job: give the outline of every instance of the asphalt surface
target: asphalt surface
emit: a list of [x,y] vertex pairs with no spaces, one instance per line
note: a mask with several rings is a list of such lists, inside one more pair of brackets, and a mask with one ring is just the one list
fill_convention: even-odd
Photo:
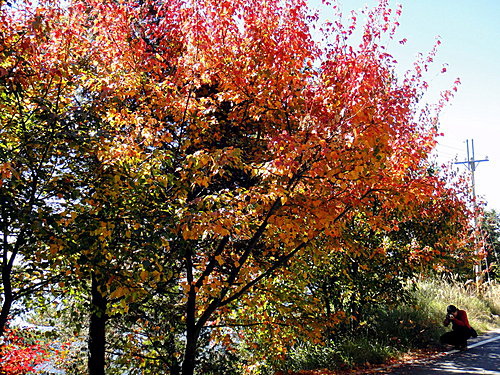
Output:
[[434,357],[429,359],[385,369],[381,369],[372,373],[376,374],[405,375],[433,375],[440,374],[445,375],[449,374],[470,375],[484,374],[489,375],[500,375],[500,331],[496,331],[468,341],[468,349],[464,351],[458,351],[454,350]]

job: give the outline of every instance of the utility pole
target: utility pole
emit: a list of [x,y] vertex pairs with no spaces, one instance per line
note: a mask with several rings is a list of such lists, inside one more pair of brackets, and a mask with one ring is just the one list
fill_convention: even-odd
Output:
[[[487,157],[481,160],[475,160],[474,149],[474,141],[472,138],[471,143],[471,153],[469,147],[469,140],[466,140],[467,148],[467,160],[462,162],[455,162],[455,164],[465,164],[468,169],[469,169],[471,173],[472,195],[473,204],[474,212],[474,222],[477,226],[476,217],[476,212],[477,204],[476,200],[475,183],[475,171],[477,166],[480,162],[484,162],[489,161]],[[479,279],[479,275],[481,270],[481,264],[476,264],[474,267],[475,278],[477,283]],[[478,252],[476,249],[476,256]]]
[[480,162],[484,162],[489,161],[488,158],[480,160],[475,160],[474,151],[474,141],[472,138],[471,143],[471,152],[470,154],[469,145],[469,140],[466,140],[467,148],[467,160],[462,162],[455,162],[455,164],[466,164],[467,168],[471,171],[472,193],[473,203],[475,208],[476,204],[475,183],[475,171],[477,166]]

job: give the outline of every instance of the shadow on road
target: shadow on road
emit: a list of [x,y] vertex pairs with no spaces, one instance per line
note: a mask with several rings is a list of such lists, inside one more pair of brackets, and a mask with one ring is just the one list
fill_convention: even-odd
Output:
[[500,332],[496,331],[469,342],[471,347],[467,350],[462,352],[455,351],[438,356],[431,359],[422,360],[414,363],[408,363],[395,367],[366,372],[366,374],[414,375],[458,374],[463,375],[476,375],[480,374],[493,375],[500,375]]

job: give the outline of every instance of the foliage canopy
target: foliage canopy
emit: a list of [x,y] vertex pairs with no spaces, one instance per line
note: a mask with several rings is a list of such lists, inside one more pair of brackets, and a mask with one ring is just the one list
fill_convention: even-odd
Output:
[[429,157],[438,137],[437,115],[450,93],[434,108],[419,103],[427,85],[423,76],[435,50],[401,80],[394,75],[395,60],[380,43],[385,36],[392,38],[400,10],[392,11],[385,0],[367,14],[359,46],[349,43],[356,24],[345,26],[339,21],[319,27],[324,42],[316,42],[310,34],[319,21],[302,0],[265,1],[175,0],[110,1],[78,1],[0,4],[1,49],[0,74],[1,117],[2,273],[5,321],[13,302],[22,295],[32,296],[35,289],[24,290],[13,263],[20,258],[19,272],[37,269],[32,282],[47,284],[58,297],[87,307],[90,317],[90,374],[104,374],[105,327],[111,352],[109,372],[129,366],[130,373],[194,373],[203,341],[224,347],[230,354],[239,346],[246,347],[249,364],[264,353],[280,357],[300,337],[319,343],[340,325],[360,323],[359,306],[368,303],[394,303],[403,282],[415,273],[446,265],[447,260],[468,256],[470,235],[465,202],[445,177],[436,172]]

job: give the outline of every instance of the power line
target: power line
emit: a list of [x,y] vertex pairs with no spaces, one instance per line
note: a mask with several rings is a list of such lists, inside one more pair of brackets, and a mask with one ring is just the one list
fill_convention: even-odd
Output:
[[462,151],[462,149],[456,146],[453,146],[441,143],[438,143],[438,147],[443,147],[449,149],[451,149],[457,151]]

